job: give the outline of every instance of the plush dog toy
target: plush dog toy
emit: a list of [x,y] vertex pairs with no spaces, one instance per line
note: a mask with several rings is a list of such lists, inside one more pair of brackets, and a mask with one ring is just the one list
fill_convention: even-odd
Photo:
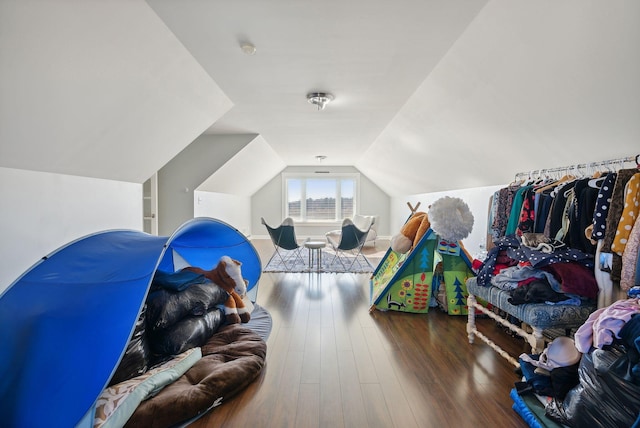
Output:
[[403,226],[398,234],[392,237],[390,245],[392,250],[399,253],[406,253],[412,249],[421,239],[430,227],[429,219],[426,213],[418,211],[412,214],[412,215]]
[[243,299],[246,295],[247,287],[247,281],[242,277],[241,270],[241,262],[234,260],[227,256],[223,256],[216,267],[209,272],[197,267],[187,267],[182,270],[188,270],[203,275],[212,282],[225,290],[229,295],[224,305],[226,319],[228,324],[245,323],[250,320],[250,312]]

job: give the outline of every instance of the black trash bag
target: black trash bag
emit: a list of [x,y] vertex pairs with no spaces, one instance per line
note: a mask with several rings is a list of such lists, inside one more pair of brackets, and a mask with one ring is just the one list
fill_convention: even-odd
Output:
[[218,308],[214,308],[202,316],[189,317],[180,321],[166,329],[153,331],[149,333],[149,343],[151,350],[156,356],[171,355],[177,355],[191,348],[204,345],[211,336],[218,331],[224,320],[224,313],[222,309]]
[[146,336],[146,329],[145,314],[146,306],[144,306],[138,318],[131,338],[127,346],[125,353],[109,383],[109,386],[122,382],[145,373],[149,367],[149,362],[150,352]]
[[154,331],[160,329],[165,329],[175,324],[179,321],[189,316],[200,316],[205,314],[212,308],[225,302],[229,296],[227,292],[219,286],[211,282],[207,282],[203,284],[194,284],[183,290],[178,292],[165,289],[161,289],[151,292],[147,299],[147,325],[150,331]]
[[546,406],[545,415],[555,421],[573,427],[608,428],[621,427],[630,428],[638,418],[640,410],[640,386],[632,381],[628,374],[632,365],[624,348],[620,346],[612,346],[605,349],[596,349],[582,356],[579,369],[580,384],[569,391],[563,401],[554,400]]

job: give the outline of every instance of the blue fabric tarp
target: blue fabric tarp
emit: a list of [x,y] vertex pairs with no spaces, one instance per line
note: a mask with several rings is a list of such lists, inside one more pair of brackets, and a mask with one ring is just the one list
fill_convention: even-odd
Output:
[[230,225],[215,219],[197,218],[184,224],[170,237],[158,237],[135,231],[114,230],[101,232],[73,241],[43,258],[20,277],[0,297],[0,413],[3,427],[77,426],[82,421],[92,422],[90,417],[83,419],[107,384],[124,352],[146,297],[153,275],[157,269],[173,272],[189,265],[210,269],[217,264],[221,256],[227,255],[242,262],[242,272],[250,290],[257,285],[261,272],[261,262],[255,249],[245,236]]

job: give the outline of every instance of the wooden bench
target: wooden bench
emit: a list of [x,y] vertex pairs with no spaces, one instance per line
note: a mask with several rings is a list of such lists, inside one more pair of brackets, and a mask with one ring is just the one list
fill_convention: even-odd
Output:
[[[502,349],[483,333],[477,330],[475,321],[476,311],[480,311],[525,339],[531,345],[531,354],[537,354],[543,351],[544,345],[543,331],[550,329],[574,329],[582,325],[596,308],[595,305],[585,305],[579,306],[567,304],[559,304],[551,305],[543,303],[531,303],[519,305],[513,305],[507,301],[511,296],[509,292],[494,286],[485,287],[477,285],[477,277],[467,279],[467,289],[469,294],[467,299],[468,309],[468,315],[467,330],[469,343],[473,344],[475,336],[479,338],[515,366],[520,366],[516,356],[512,356]],[[505,318],[488,309],[478,302],[478,298],[484,300],[520,321],[523,325],[516,325]]]

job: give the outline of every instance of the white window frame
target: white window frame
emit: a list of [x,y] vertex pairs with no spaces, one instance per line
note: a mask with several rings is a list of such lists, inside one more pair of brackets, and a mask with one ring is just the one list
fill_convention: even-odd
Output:
[[[318,180],[327,179],[336,180],[336,184],[342,179],[350,179],[354,180],[354,214],[359,212],[360,188],[360,173],[324,173],[320,174],[316,173],[282,173],[282,206],[283,218],[289,217],[288,208],[288,195],[287,180],[292,179],[298,179],[303,181],[301,200],[301,218],[296,222],[310,226],[333,224],[341,224],[344,218],[336,218],[329,220],[307,220],[306,215],[306,187],[304,184],[306,179],[311,179]],[[341,212],[341,198],[338,194],[340,188],[336,188],[336,215]]]

